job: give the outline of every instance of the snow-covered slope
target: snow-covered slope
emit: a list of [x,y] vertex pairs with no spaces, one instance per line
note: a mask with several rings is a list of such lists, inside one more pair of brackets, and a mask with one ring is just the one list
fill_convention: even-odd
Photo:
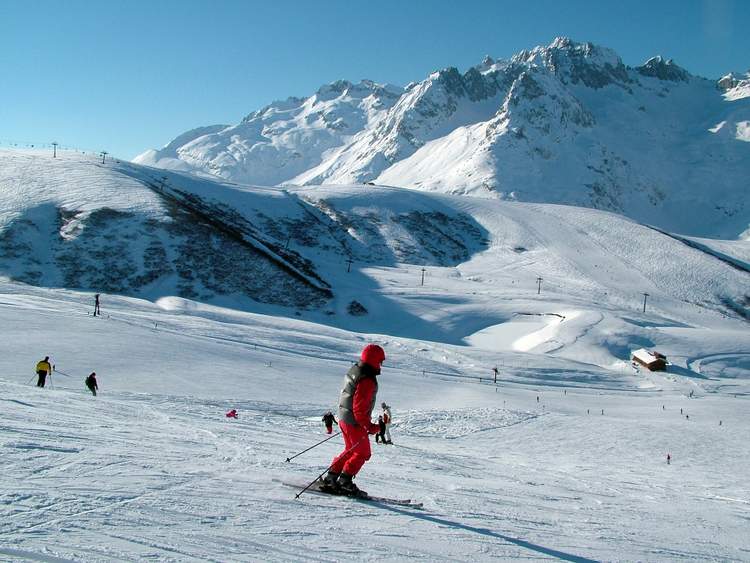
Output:
[[[141,168],[141,173],[129,175],[115,162],[101,164],[93,159],[68,155],[55,158],[45,154],[5,152],[0,153],[0,184],[3,193],[0,202],[0,261],[3,273],[19,281],[43,286],[92,289],[102,292],[149,296],[178,295],[209,301],[226,298],[225,303],[240,305],[249,298],[260,302],[293,307],[321,306],[330,296],[329,288],[297,254],[267,244],[238,216],[226,215],[224,209],[205,202],[198,191],[189,194],[171,193],[162,182],[166,178]],[[270,190],[267,200],[273,200],[275,190]]]
[[[458,343],[474,331],[505,322],[519,312],[548,312],[545,306],[520,307],[515,301],[535,286],[536,277],[544,278],[546,292],[560,302],[577,302],[582,307],[637,307],[643,292],[651,293],[651,307],[662,316],[698,319],[707,312],[746,318],[748,314],[748,266],[742,242],[712,245],[672,236],[608,212],[559,205],[518,203],[365,185],[270,188],[241,186],[114,161],[102,164],[88,157],[65,153],[55,160],[49,154],[0,152],[0,180],[4,195],[0,212],[0,274],[30,284],[136,296],[151,299],[174,296],[251,311],[293,315],[351,330],[371,331]],[[408,288],[421,283],[422,267],[427,281],[417,296],[400,297],[380,290],[371,272],[384,272]],[[456,289],[431,290],[430,276],[458,280]],[[618,355],[605,347],[598,365],[610,365]],[[494,288],[503,287],[506,292],[499,301]],[[467,303],[466,290],[475,295]],[[428,321],[422,308],[429,307]]]
[[[746,242],[679,238],[609,212],[550,204],[512,202],[367,185],[332,185],[279,188],[250,187],[63,152],[56,158],[38,153],[0,151],[0,455],[4,462],[0,490],[0,560],[85,561],[138,560],[177,561],[500,560],[750,560],[746,542],[750,346],[747,336],[750,277]],[[388,354],[377,397],[394,407],[393,446],[378,446],[356,481],[373,494],[419,499],[424,510],[367,505],[346,499],[301,495],[273,480],[304,482],[316,478],[342,446],[339,436],[288,462],[283,460],[325,438],[319,416],[336,405],[342,376],[365,342],[381,343]],[[666,373],[641,372],[628,362],[631,349],[656,348],[672,362]],[[34,363],[48,353],[58,369],[49,388],[34,388]],[[100,394],[94,399],[82,386],[92,369],[99,375]],[[102,292],[102,317],[91,317],[92,292]],[[231,407],[240,410],[238,421],[223,417]]]
[[626,67],[616,53],[606,48],[558,37],[552,44],[519,53],[507,61],[486,60],[462,74],[455,68],[444,69],[402,90],[366,82],[356,85],[341,81],[325,87],[309,98],[276,103],[247,117],[242,124],[197,136],[187,133],[189,142],[173,142],[160,151],[149,151],[136,158],[136,162],[173,169],[201,171],[242,183],[281,184],[346,184],[367,182],[436,191],[494,197],[532,202],[563,203],[611,210],[660,227],[688,235],[727,238],[747,237],[750,223],[746,177],[750,164],[750,103],[746,77],[728,75],[717,82],[693,76],[670,60],[656,56],[637,68]]
[[[564,346],[577,339],[579,361],[512,348],[515,340],[529,341],[535,328],[514,320],[503,338],[471,346],[344,331],[299,320],[237,312],[172,298],[155,302],[105,295],[103,317],[90,317],[90,295],[0,281],[0,453],[4,462],[0,489],[0,561],[292,561],[387,560],[474,561],[750,560],[746,541],[750,447],[747,439],[750,361],[746,327],[710,314],[692,325],[629,309],[606,310],[600,319],[546,322],[547,339],[570,326]],[[343,447],[339,436],[290,461],[284,460],[326,438],[319,416],[335,406],[343,374],[368,339],[382,343],[388,355],[377,396],[394,408],[393,446],[377,446],[356,481],[373,494],[415,499],[425,504],[422,511],[296,493],[273,479],[304,483],[314,479]],[[497,302],[512,293],[505,286],[431,272],[428,292],[389,269],[369,271],[379,290],[395,300],[412,299],[411,310],[428,319],[437,302],[459,311],[458,288],[463,288],[463,307],[477,299],[468,287],[494,288]],[[623,347],[652,341],[675,362],[666,373],[637,373],[624,362],[619,371],[594,366],[596,327],[604,327]],[[580,310],[581,304],[527,288],[512,300],[520,310]],[[45,390],[33,387],[33,365],[49,353],[58,370]],[[100,393],[95,399],[83,388],[83,378],[94,369],[99,377]],[[614,333],[607,321],[617,315],[630,319]],[[499,385],[490,383],[492,365],[500,367]],[[239,410],[239,420],[224,418],[230,407]],[[391,319],[395,325],[409,316],[404,311]]]

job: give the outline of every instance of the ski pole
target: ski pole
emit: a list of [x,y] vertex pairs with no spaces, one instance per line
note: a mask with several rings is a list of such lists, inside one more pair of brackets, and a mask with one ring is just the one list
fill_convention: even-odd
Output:
[[339,432],[317,443],[298,453],[290,457],[286,457],[286,462],[290,462],[293,459],[312,449],[333,438],[341,434],[340,430]]
[[[330,470],[333,464],[330,464],[325,470],[306,486],[294,496],[296,500],[305,492],[315,483],[327,472]],[[343,455],[351,451],[359,445],[364,439],[369,439],[369,435],[365,435],[353,445],[342,454]]]
[[31,382],[33,381],[36,376],[37,378],[37,374],[35,373],[30,379],[27,384],[33,383]]

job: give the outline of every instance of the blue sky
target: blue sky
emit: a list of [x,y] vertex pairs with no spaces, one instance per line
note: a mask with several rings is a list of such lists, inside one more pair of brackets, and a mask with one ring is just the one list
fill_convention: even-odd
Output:
[[147,149],[162,146],[180,133],[200,125],[238,122],[243,116],[273,100],[312,94],[321,84],[342,78],[403,84],[422,79],[433,70],[455,65],[462,71],[480,62],[485,54],[502,58],[565,34],[577,41],[589,41],[616,49],[626,64],[636,65],[657,54],[672,58],[693,73],[716,79],[728,71],[746,71],[750,66],[750,0],[618,1],[428,1],[327,1],[117,0],[88,1],[68,0],[0,0],[0,142],[57,142],[90,150],[105,150],[127,159]]

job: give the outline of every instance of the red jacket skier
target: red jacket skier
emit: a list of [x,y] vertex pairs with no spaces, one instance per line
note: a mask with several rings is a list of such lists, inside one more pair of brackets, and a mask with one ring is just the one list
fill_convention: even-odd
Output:
[[339,401],[339,424],[344,438],[345,450],[334,459],[323,482],[324,486],[351,495],[365,494],[352,481],[366,461],[372,456],[368,434],[377,434],[380,429],[378,425],[371,422],[372,412],[375,405],[378,386],[377,378],[386,355],[380,346],[370,343],[362,351],[361,360],[350,369],[345,377]]

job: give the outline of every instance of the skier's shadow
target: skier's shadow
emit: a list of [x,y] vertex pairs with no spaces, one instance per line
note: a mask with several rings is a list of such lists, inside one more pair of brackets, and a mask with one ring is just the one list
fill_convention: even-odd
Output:
[[577,563],[597,563],[597,560],[587,558],[563,552],[499,533],[486,528],[476,527],[427,514],[395,507],[388,505],[379,505],[384,509],[397,513],[451,528],[464,530],[482,535],[502,540],[520,547],[562,560]]

